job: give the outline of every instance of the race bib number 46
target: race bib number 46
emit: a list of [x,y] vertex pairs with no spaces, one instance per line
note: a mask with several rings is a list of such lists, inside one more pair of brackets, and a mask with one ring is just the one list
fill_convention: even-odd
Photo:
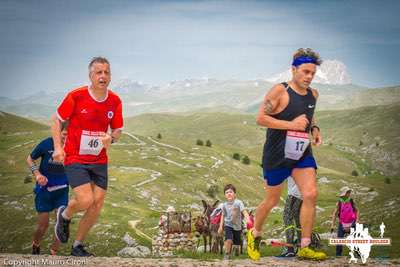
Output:
[[285,158],[296,160],[300,159],[304,153],[310,142],[308,133],[304,132],[291,131],[287,131],[287,133],[285,145]]
[[103,133],[103,132],[82,131],[80,146],[79,153],[81,155],[99,155],[101,151],[103,148],[103,144],[100,138]]

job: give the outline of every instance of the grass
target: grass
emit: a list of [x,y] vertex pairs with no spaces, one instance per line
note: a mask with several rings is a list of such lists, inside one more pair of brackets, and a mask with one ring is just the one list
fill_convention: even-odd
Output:
[[[213,203],[214,199],[224,200],[222,188],[225,183],[234,183],[238,189],[237,197],[243,201],[246,207],[256,207],[264,195],[259,162],[265,132],[251,123],[243,124],[244,120],[250,122],[253,116],[237,115],[211,114],[207,113],[184,116],[168,115],[154,115],[147,125],[148,115],[128,120],[127,132],[143,127],[135,135],[146,144],[141,145],[134,139],[126,135],[109,152],[109,188],[103,210],[97,223],[88,236],[87,241],[90,249],[100,256],[114,256],[125,245],[121,239],[127,232],[141,244],[150,247],[150,241],[139,236],[129,225],[130,220],[139,220],[138,229],[151,236],[157,233],[156,227],[161,212],[169,205],[173,205],[178,211],[191,210],[194,217],[201,212],[201,198]],[[330,225],[326,223],[330,218],[337,199],[336,196],[342,186],[349,185],[360,191],[353,196],[360,209],[362,221],[371,225],[370,233],[377,237],[377,227],[384,218],[387,236],[400,241],[399,208],[399,200],[400,184],[398,175],[381,175],[374,166],[373,160],[353,152],[341,151],[341,147],[356,149],[358,144],[351,146],[357,139],[358,129],[353,134],[347,133],[349,144],[339,139],[341,130],[348,129],[349,125],[333,124],[340,117],[348,113],[339,113],[331,115],[322,113],[321,122],[333,145],[328,144],[313,150],[319,163],[318,178],[326,177],[330,183],[320,183],[318,205],[322,209],[317,212],[316,229],[322,232],[329,232]],[[29,173],[24,160],[38,142],[49,135],[49,129],[43,126],[7,115],[3,119],[4,124],[11,125],[14,120],[21,124],[13,127],[20,132],[32,132],[28,134],[12,135],[0,133],[0,212],[7,215],[0,220],[0,251],[10,253],[29,253],[32,236],[36,221],[36,214],[33,207],[32,183],[24,183],[24,179]],[[282,213],[276,209],[270,215],[264,226],[265,237],[282,238]],[[372,249],[372,255],[377,256],[380,252],[395,257],[400,249],[400,245],[394,241],[391,247]],[[178,252],[178,256],[211,260],[221,256],[196,253]],[[231,158],[234,152],[249,155],[252,164],[246,165]],[[213,147],[196,146],[195,141],[199,135],[204,140],[211,139]],[[207,190],[210,185],[216,185],[218,189],[215,198],[208,197]],[[279,249],[267,247],[262,255],[279,255]],[[154,172],[161,172],[160,176],[152,182],[137,186],[141,182],[148,180]],[[154,142],[146,137],[152,135],[156,141],[181,148],[184,152]],[[71,237],[76,233],[78,218],[74,218],[71,228]],[[373,201],[366,201],[369,191],[379,193]],[[41,247],[47,248],[51,239],[50,230]],[[61,249],[61,254],[69,255],[70,243]],[[166,127],[161,140],[154,137],[161,131],[159,127]],[[224,162],[217,168],[212,168],[217,159]],[[350,176],[353,169],[361,174],[357,177]],[[328,254],[333,255],[334,247],[327,247]],[[371,129],[371,138],[378,133],[375,129]],[[386,178],[391,178],[391,184],[384,183]],[[382,139],[387,140],[383,132],[379,132]],[[282,209],[284,204],[282,200],[278,206]],[[323,120],[332,121],[332,126]],[[333,131],[329,127],[337,128],[337,132]],[[397,125],[390,125],[395,129]],[[51,221],[53,227],[54,217]],[[378,117],[372,120],[382,119]]]

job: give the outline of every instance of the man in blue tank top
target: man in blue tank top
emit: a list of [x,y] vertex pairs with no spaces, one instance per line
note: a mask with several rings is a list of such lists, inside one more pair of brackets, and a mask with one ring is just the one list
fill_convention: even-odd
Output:
[[321,260],[326,259],[326,253],[316,251],[310,247],[312,230],[314,221],[317,195],[316,174],[317,167],[310,144],[318,146],[322,143],[320,129],[316,125],[313,116],[318,95],[317,90],[309,88],[318,67],[322,62],[318,54],[309,48],[305,49],[297,49],[293,57],[291,82],[274,85],[264,98],[257,116],[257,124],[268,128],[263,153],[263,173],[265,181],[265,197],[256,210],[254,229],[248,232],[248,254],[254,261],[260,258],[259,244],[261,239],[262,226],[271,209],[278,204],[285,179],[292,175],[303,197],[303,202],[300,213],[301,235],[301,247],[296,255],[305,259]]

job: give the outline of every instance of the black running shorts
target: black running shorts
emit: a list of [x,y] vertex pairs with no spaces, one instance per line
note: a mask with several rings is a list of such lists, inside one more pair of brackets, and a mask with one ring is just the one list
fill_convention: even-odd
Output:
[[240,230],[235,230],[231,227],[227,226],[224,226],[225,234],[225,240],[231,240],[233,241],[233,245],[240,245],[241,243],[241,235],[242,231]]
[[69,185],[73,188],[85,184],[93,182],[96,185],[105,190],[107,190],[108,182],[108,168],[107,164],[86,164],[74,163],[69,165],[65,166],[65,171],[68,179]]

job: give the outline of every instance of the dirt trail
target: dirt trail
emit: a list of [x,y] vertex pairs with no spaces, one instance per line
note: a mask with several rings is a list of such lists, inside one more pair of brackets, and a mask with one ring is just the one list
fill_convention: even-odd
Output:
[[128,222],[131,227],[138,235],[143,237],[151,241],[152,241],[152,238],[150,237],[140,230],[136,228],[136,225],[141,221],[139,220],[132,220]]
[[333,259],[329,259],[323,262],[319,262],[301,261],[296,259],[292,260],[281,260],[271,257],[263,257],[257,262],[253,262],[249,260],[240,260],[224,261],[220,260],[206,261],[202,261],[190,259],[176,258],[130,258],[108,257],[98,257],[84,258],[42,255],[38,256],[14,254],[0,254],[0,266],[64,266],[105,267],[118,267],[122,266],[127,267],[148,267],[152,266],[173,267],[187,267],[192,266],[197,267],[238,266],[242,267],[267,266],[284,266],[288,267],[297,266],[340,267],[347,266],[400,266],[400,259],[383,260],[369,259],[366,265],[360,263],[354,264],[348,264],[348,258],[344,257]]

